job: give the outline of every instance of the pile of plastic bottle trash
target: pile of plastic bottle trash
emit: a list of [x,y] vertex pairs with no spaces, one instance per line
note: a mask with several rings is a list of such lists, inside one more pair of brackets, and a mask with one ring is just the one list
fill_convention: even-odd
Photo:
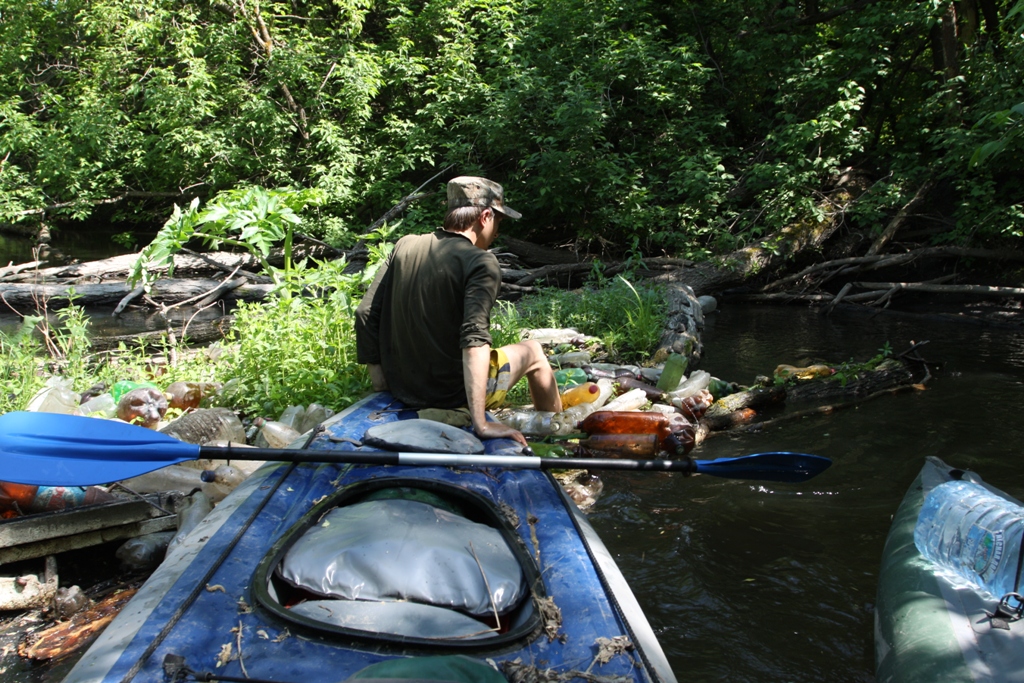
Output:
[[686,455],[694,447],[696,424],[715,399],[737,390],[737,386],[712,377],[709,373],[698,370],[686,375],[688,361],[683,355],[673,354],[662,364],[652,367],[644,367],[591,362],[591,353],[581,350],[549,356],[561,394],[563,411],[557,413],[534,410],[531,406],[500,410],[496,415],[498,420],[517,429],[533,441],[542,443],[552,441],[582,453],[629,457],[677,457]]

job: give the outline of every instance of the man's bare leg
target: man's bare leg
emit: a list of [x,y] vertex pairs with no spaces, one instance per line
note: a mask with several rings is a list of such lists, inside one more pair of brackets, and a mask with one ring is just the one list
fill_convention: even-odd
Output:
[[535,409],[540,411],[561,412],[562,406],[554,374],[539,342],[533,340],[529,340],[501,348],[509,359],[511,383],[513,387],[522,377],[526,376]]

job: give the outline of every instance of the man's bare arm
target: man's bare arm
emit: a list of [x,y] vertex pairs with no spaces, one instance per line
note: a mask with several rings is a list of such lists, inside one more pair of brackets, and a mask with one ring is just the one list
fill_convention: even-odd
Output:
[[526,447],[526,438],[518,431],[499,422],[488,422],[485,417],[486,393],[491,350],[489,345],[463,348],[463,368],[467,399],[474,430],[480,438],[512,438]]

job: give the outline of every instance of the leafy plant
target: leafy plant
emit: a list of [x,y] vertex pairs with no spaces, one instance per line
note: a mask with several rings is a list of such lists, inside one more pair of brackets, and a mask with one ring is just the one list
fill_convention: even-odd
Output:
[[[194,200],[184,212],[176,204],[171,216],[151,243],[141,252],[128,279],[129,285],[134,286],[140,282],[148,288],[157,276],[157,269],[167,268],[168,276],[173,275],[173,256],[194,239],[202,240],[207,247],[217,249],[224,245],[245,249],[256,258],[271,276],[279,291],[287,298],[295,288],[295,271],[305,265],[292,263],[292,251],[295,229],[302,221],[298,214],[308,205],[318,201],[319,193],[313,190],[267,190],[258,186],[221,192],[203,211],[198,211],[199,199]],[[276,244],[282,244],[284,268],[276,268],[269,263],[271,250]]]

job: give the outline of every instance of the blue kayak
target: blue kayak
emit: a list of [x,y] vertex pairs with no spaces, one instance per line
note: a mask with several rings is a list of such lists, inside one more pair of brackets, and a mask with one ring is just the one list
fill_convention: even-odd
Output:
[[[617,566],[585,517],[548,473],[532,470],[268,462],[234,491],[168,557],[68,674],[65,683],[167,682],[166,669],[183,680],[209,672],[216,677],[295,683],[337,683],[376,665],[421,657],[425,668],[440,656],[461,655],[519,680],[676,681],[661,647]],[[301,446],[312,450],[355,451],[369,427],[417,417],[386,394],[374,394],[330,419]],[[514,453],[518,446],[509,440],[484,441],[487,454]]]

